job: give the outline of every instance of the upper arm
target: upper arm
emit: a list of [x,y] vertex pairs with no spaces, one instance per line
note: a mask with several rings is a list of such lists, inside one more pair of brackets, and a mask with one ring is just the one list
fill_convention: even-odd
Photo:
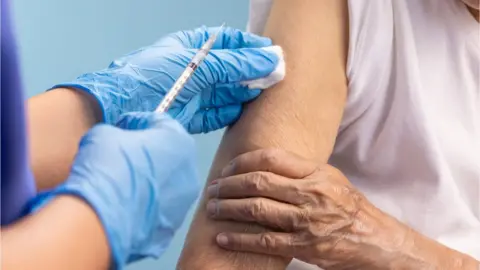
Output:
[[287,69],[285,80],[276,86],[263,92],[259,98],[247,106],[241,118],[226,134],[220,148],[218,155],[230,158],[244,152],[269,147],[281,148],[321,162],[326,162],[330,156],[335,140],[344,107],[347,91],[346,66],[348,39],[348,9],[346,0],[304,0],[300,1],[282,0],[274,0],[264,34],[272,38],[275,44],[279,45],[284,49]]

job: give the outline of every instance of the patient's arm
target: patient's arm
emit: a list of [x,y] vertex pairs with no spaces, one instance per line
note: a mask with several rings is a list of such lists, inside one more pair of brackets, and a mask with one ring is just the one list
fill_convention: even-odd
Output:
[[[287,76],[283,82],[262,94],[257,100],[247,106],[240,120],[228,130],[224,137],[211,170],[209,181],[219,177],[222,169],[232,159],[239,154],[262,148],[282,148],[322,163],[326,163],[332,151],[343,110],[347,91],[345,71],[348,37],[348,13],[346,0],[275,0],[270,15],[266,28],[265,35],[271,37],[275,43],[283,47],[286,55],[287,67]],[[205,209],[205,200],[202,200],[189,232],[179,264],[179,269],[284,269],[288,262],[283,259],[250,254],[243,254],[228,252],[217,247],[214,241],[215,235],[221,231],[258,231],[262,229],[251,225],[226,222],[217,222],[208,219]]]

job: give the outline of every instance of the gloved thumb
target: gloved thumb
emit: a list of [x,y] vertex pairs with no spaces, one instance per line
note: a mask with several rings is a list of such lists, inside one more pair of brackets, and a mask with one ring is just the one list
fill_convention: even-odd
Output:
[[196,113],[188,123],[187,126],[189,133],[194,134],[202,133],[206,133],[223,128],[233,123],[238,120],[241,114],[242,110],[242,105],[230,105],[217,108],[213,108],[208,110],[202,110]]
[[181,127],[178,123],[167,114],[164,114],[152,112],[131,112],[125,114],[121,116],[120,120],[117,122],[116,127],[127,130],[142,130],[154,128],[160,128],[173,125],[177,125]]
[[211,71],[212,76],[207,79],[210,85],[236,83],[247,81],[251,81],[267,77],[274,73],[276,77],[276,82],[282,80],[285,73],[285,67],[282,48],[278,46],[260,48],[245,48],[229,50],[212,50],[207,57],[203,66],[206,70]]

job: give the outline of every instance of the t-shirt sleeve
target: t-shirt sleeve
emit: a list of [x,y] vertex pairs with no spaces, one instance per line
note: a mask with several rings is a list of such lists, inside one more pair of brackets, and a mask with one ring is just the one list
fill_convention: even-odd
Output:
[[[388,73],[392,64],[393,50],[393,33],[394,29],[393,18],[393,9],[392,0],[348,0],[349,16],[349,39],[347,69],[346,69],[348,81],[348,98],[342,123],[343,127],[347,126],[361,115],[370,106],[379,90],[385,87],[385,81],[388,77]],[[272,0],[250,0],[249,17],[247,30],[256,34],[262,34],[264,30],[270,11],[272,4]]]
[[385,87],[388,83],[392,66],[394,54],[393,47],[394,26],[393,9],[393,0],[383,0],[379,1],[365,0],[348,0],[349,16],[349,39],[347,69],[346,69],[348,81],[348,97],[345,111],[342,123],[342,127],[347,126],[363,114],[371,104],[375,98],[380,98],[386,91]]
[[1,74],[0,82],[1,94],[0,105],[1,111],[0,115],[1,121],[1,157],[0,209],[1,217],[0,221],[1,225],[7,225],[12,223],[26,214],[25,209],[29,200],[35,195],[35,183],[29,166],[27,137],[26,128],[25,105],[20,78],[20,68],[17,56],[17,48],[11,20],[10,6],[11,2],[6,0],[1,0],[0,14],[1,42],[0,41],[1,55],[0,59],[1,65]]
[[249,13],[249,17],[247,27],[247,31],[260,35],[263,33],[270,11],[272,4],[272,0],[250,0]]

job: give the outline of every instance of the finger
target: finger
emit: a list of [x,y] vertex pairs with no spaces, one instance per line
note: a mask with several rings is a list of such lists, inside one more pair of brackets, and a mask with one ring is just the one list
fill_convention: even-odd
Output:
[[242,85],[247,86],[251,89],[267,89],[282,81],[286,74],[286,65],[283,53],[283,49],[279,46],[272,46],[268,47],[265,47],[265,49],[273,52],[279,57],[279,61],[274,71],[266,77],[261,78],[252,80],[244,81],[243,80]]
[[200,106],[201,101],[199,95],[194,95],[182,108],[182,106],[170,109],[167,112],[171,117],[177,121],[186,129],[190,131],[190,126],[189,126],[192,119],[198,111]]
[[255,234],[237,233],[220,233],[216,238],[217,244],[223,248],[234,251],[239,251],[263,254],[285,257],[298,257],[296,253],[296,247],[291,234],[285,233],[268,232],[266,233]]
[[190,120],[187,125],[187,129],[190,133],[195,134],[202,133],[206,133],[220,129],[232,124],[239,119],[242,109],[242,105],[232,105],[218,108],[212,108],[207,110],[203,109],[198,111]]
[[265,198],[247,198],[245,199],[228,199],[224,200],[212,199],[207,204],[207,212],[211,218],[221,220],[231,220],[241,222],[253,222],[268,227],[290,232],[301,228],[305,223],[305,219],[301,209],[295,206]]
[[198,73],[209,74],[206,79],[210,85],[215,85],[220,83],[225,84],[235,83],[254,80],[265,77],[273,72],[281,59],[282,55],[278,55],[278,51],[270,49],[267,48],[248,48],[229,50],[212,50],[206,58],[203,64],[198,67]]
[[220,27],[201,27],[191,31],[182,31],[168,35],[156,42],[156,45],[161,46],[167,46],[172,47],[176,46],[180,47],[200,49],[212,35],[217,34],[217,38],[211,49],[227,49],[250,48],[258,48],[272,45],[271,39],[250,33],[244,32],[234,28],[225,27],[219,33]]
[[241,83],[233,83],[231,84],[219,84],[215,86],[215,87],[208,91],[203,91],[202,95],[202,99],[201,108],[205,108],[220,107],[230,105],[240,105],[244,103],[248,102],[254,99],[260,95],[261,90],[257,89],[251,89],[247,86],[242,86]]
[[308,199],[308,196],[302,196],[299,181],[293,181],[291,179],[268,172],[254,172],[252,173],[240,174],[212,181],[210,185],[207,189],[207,193],[210,198],[228,199],[257,197],[261,197],[268,198],[295,205],[302,205],[306,203]]
[[263,149],[240,155],[234,159],[223,169],[222,174],[223,177],[239,174],[258,171],[271,172],[289,178],[303,178],[313,173],[317,167],[316,163],[305,159],[294,154],[280,149]]
[[117,122],[116,126],[123,129],[132,130],[142,130],[152,128],[159,128],[166,124],[170,122],[175,122],[172,118],[166,114],[155,113],[151,112],[131,112],[125,114],[121,116],[120,120]]

